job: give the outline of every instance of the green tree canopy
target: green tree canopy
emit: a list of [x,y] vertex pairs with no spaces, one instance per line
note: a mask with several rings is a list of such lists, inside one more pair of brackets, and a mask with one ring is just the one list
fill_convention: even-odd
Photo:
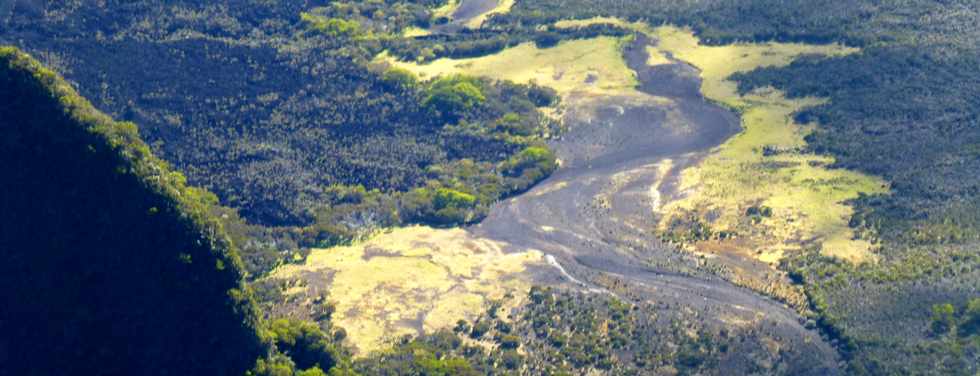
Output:
[[432,82],[429,87],[428,93],[423,102],[427,108],[442,115],[444,120],[456,121],[461,114],[484,102],[486,98],[481,90],[482,84],[477,79],[460,75],[453,75],[439,78]]

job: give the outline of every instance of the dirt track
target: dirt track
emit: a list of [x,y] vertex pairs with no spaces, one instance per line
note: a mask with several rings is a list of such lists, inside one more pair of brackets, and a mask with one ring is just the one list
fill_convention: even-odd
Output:
[[651,42],[641,35],[625,53],[629,66],[637,72],[642,92],[671,99],[669,103],[612,97],[570,101],[577,106],[567,112],[569,129],[553,146],[563,163],[559,171],[527,193],[498,204],[482,223],[469,229],[473,235],[511,243],[516,249],[533,248],[552,256],[572,277],[594,289],[602,289],[626,297],[657,302],[662,309],[654,314],[690,318],[707,325],[733,326],[735,322],[754,324],[753,333],[778,341],[787,353],[797,354],[792,373],[837,374],[837,353],[815,332],[804,328],[798,315],[781,303],[730,283],[709,272],[711,263],[661,244],[655,237],[656,219],[653,207],[674,194],[671,181],[681,168],[697,161],[701,155],[739,131],[739,118],[729,111],[707,102],[699,94],[699,78],[694,68],[680,63],[653,67],[647,67],[644,45]]

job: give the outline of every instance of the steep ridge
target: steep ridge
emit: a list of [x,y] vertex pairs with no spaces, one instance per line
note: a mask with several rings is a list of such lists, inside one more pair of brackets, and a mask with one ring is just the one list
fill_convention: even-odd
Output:
[[242,283],[241,262],[219,224],[207,214],[216,199],[207,191],[187,186],[183,176],[152,155],[139,138],[135,124],[116,122],[96,110],[61,78],[15,48],[0,48],[0,160],[5,167],[0,206],[0,313],[0,375],[120,375],[149,374],[190,375],[194,374],[241,375],[265,351],[256,329],[257,319],[252,301]]

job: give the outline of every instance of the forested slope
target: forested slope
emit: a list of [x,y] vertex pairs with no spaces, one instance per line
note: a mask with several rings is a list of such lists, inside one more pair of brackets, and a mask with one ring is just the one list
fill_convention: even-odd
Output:
[[[388,74],[368,62],[406,26],[429,20],[424,1],[359,2],[273,2],[241,0],[224,3],[197,1],[123,1],[64,3],[56,2],[33,6],[18,3],[4,21],[0,40],[22,47],[78,85],[79,91],[100,109],[115,117],[141,124],[144,137],[155,153],[186,174],[190,183],[215,191],[224,205],[237,209],[248,222],[268,226],[310,226],[326,215],[337,189],[377,189],[387,195],[435,185],[476,196],[478,207],[528,185],[493,172],[497,165],[527,147],[546,122],[535,113],[535,103],[524,88],[486,83],[476,85],[477,100],[458,108],[444,107],[453,103],[427,101],[435,87]],[[392,212],[379,209],[364,226],[409,222],[468,222],[480,212],[449,218],[389,218]],[[518,116],[506,119],[518,129],[498,127],[508,112]],[[477,177],[466,171],[475,167],[481,170]]]
[[266,352],[259,338],[255,308],[243,285],[238,256],[219,225],[206,212],[216,199],[208,192],[185,185],[183,176],[150,154],[149,148],[139,139],[135,124],[115,122],[97,111],[59,77],[16,49],[4,47],[0,51],[0,159],[4,168],[3,191],[0,197],[0,312],[0,375],[84,375],[183,374],[240,375]]

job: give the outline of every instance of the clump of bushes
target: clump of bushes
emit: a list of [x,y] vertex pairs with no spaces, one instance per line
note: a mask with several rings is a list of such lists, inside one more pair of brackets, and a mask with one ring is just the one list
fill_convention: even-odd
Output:
[[402,207],[409,219],[441,225],[448,225],[460,223],[466,223],[472,220],[475,215],[474,210],[477,204],[477,198],[471,194],[444,187],[425,187],[413,190],[402,196]]
[[429,85],[426,96],[422,103],[432,113],[450,123],[458,121],[465,113],[487,100],[481,88],[482,84],[478,79],[460,75],[453,75],[436,79]]
[[931,311],[930,329],[934,335],[938,335],[955,334],[962,337],[968,337],[980,334],[980,298],[971,298],[963,308],[958,309],[951,303],[936,304],[932,306]]
[[353,369],[350,353],[339,342],[337,335],[331,336],[313,322],[290,319],[277,319],[268,323],[264,331],[264,335],[273,346],[273,350],[270,356],[259,359],[256,364],[246,375],[251,376],[315,376],[328,374],[333,375],[358,375]]
[[531,182],[535,182],[552,173],[557,167],[557,161],[552,151],[546,147],[542,146],[530,146],[500,164],[499,168],[505,176],[518,177],[529,185]]
[[340,18],[333,18],[306,12],[301,13],[301,20],[306,24],[309,29],[326,34],[333,37],[344,36],[353,36],[359,34],[361,30],[360,23],[355,20],[348,20]]

